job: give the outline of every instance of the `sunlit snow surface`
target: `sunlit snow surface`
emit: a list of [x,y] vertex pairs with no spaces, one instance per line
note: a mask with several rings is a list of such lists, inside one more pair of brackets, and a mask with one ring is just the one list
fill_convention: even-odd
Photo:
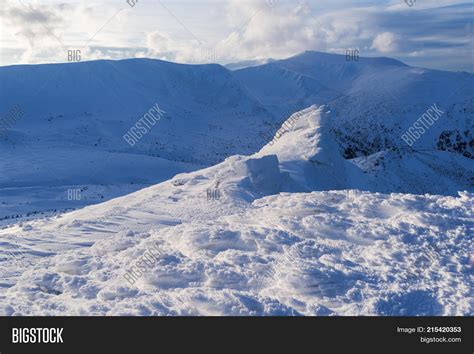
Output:
[[[305,111],[292,128],[272,145],[251,156],[232,156],[216,166],[190,173],[178,175],[170,180],[123,197],[66,214],[15,224],[0,230],[1,260],[0,315],[472,315],[473,233],[473,193],[461,192],[456,196],[382,194],[357,190],[374,182],[356,166],[343,159],[332,148],[335,142],[327,136],[330,113],[323,107],[312,107]],[[155,263],[132,285],[124,277],[128,269],[151,248],[160,249]],[[219,200],[208,200],[208,190],[217,188],[222,192]],[[311,192],[316,182],[333,191]]]

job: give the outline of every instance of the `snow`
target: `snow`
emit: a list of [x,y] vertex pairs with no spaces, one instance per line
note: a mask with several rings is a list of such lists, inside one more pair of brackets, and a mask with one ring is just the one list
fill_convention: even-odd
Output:
[[[66,251],[49,228],[50,236],[56,243],[47,246],[57,250],[54,256],[38,252],[43,246],[36,244],[37,256],[25,257],[14,282],[1,293],[2,314],[85,315],[291,315],[295,314],[314,315],[472,315],[472,302],[470,282],[469,250],[473,247],[468,231],[473,226],[472,211],[472,195],[453,197],[419,196],[398,194],[386,195],[353,191],[340,191],[286,194],[262,198],[239,210],[234,210],[225,215],[207,210],[204,200],[179,205],[169,209],[162,197],[157,197],[154,189],[139,192],[150,197],[145,205],[122,208],[101,205],[99,210],[89,210],[89,214],[108,212],[89,223],[75,220],[81,216],[71,213],[64,217],[73,223],[54,221],[59,231],[71,233],[69,242],[88,231],[94,233],[94,244],[78,244]],[[123,277],[127,269],[153,245],[158,245],[161,253],[155,264],[131,286]],[[46,236],[46,230],[38,230],[39,225],[32,225],[34,234]],[[143,214],[152,216],[153,221],[144,221]],[[128,222],[118,224],[118,217]],[[169,220],[170,212],[177,220]]]
[[[181,173],[168,180],[133,193],[75,211],[9,225],[0,230],[1,260],[0,314],[5,315],[472,315],[474,302],[472,297],[473,207],[473,191],[458,192],[454,195],[379,193],[372,190],[373,176],[363,172],[372,168],[374,164],[344,160],[331,133],[334,122],[333,112],[325,106],[312,106],[289,119],[286,131],[252,156],[234,155],[213,166],[192,172]],[[141,275],[128,282],[126,276],[131,269],[141,266]],[[220,189],[220,199],[208,200],[207,190]],[[155,256],[146,264],[142,261],[146,254]]]

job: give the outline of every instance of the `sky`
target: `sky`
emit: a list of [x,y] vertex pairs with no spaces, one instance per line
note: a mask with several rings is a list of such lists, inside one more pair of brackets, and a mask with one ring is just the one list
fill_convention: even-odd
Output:
[[281,59],[309,50],[343,54],[348,50],[359,50],[360,56],[382,56],[396,58],[410,65],[446,70],[474,72],[474,42],[472,32],[474,9],[474,2],[443,0],[381,0],[377,1],[315,0],[175,0],[106,0],[102,1],[2,0],[0,7],[0,65],[67,62],[69,51],[80,51],[80,60],[115,59],[146,57],[184,63],[228,63],[257,59]]

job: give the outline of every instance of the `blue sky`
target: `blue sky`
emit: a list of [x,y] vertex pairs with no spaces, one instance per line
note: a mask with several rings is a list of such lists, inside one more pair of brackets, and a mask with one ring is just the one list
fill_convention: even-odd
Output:
[[127,0],[83,1],[28,0],[6,0],[0,9],[0,64],[67,62],[67,49],[81,50],[82,60],[117,59],[136,57],[149,57],[185,63],[234,62],[244,60],[270,58],[283,58],[308,50],[314,50],[343,54],[348,49],[358,49],[362,56],[386,56],[399,59],[411,65],[450,70],[462,70],[474,72],[474,42],[472,33],[474,6],[472,2],[441,0],[348,1],[344,0],[319,1],[315,0],[215,0],[201,1],[129,0],[133,6],[128,5]]

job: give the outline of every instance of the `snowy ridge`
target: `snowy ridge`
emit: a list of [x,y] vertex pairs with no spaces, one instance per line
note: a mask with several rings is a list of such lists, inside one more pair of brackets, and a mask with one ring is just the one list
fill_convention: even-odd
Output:
[[[326,105],[318,107],[314,105],[304,110],[293,114],[283,125],[271,143],[266,145],[256,156],[274,154],[278,156],[282,171],[288,172],[290,176],[299,185],[296,190],[303,191],[345,189],[370,189],[368,177],[363,175],[362,170],[342,157],[340,148],[332,135],[333,116]],[[295,191],[290,188],[288,191]]]

